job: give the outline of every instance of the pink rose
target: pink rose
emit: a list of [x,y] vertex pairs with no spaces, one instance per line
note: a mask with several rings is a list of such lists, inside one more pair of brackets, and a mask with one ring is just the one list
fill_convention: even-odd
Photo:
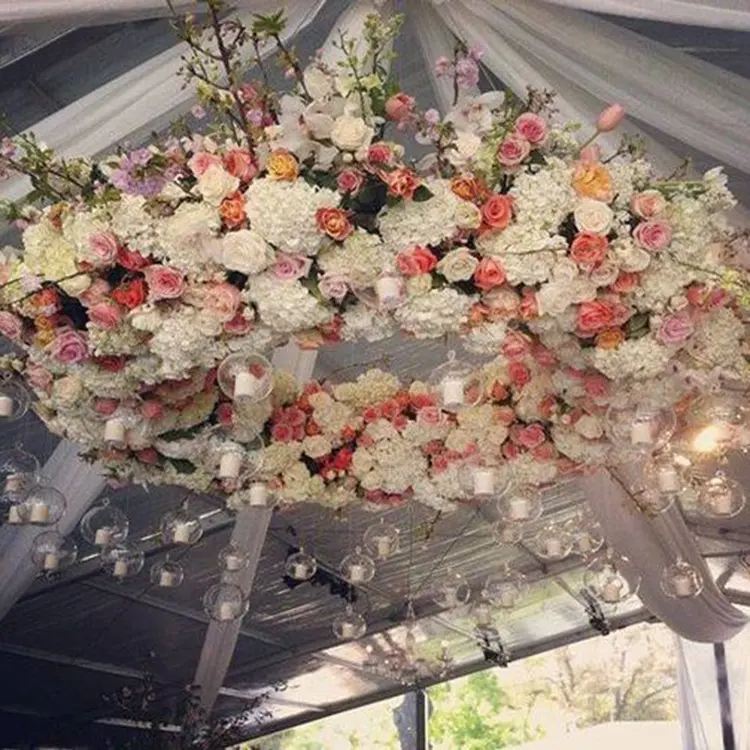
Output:
[[348,292],[349,288],[347,279],[341,275],[333,273],[326,273],[318,279],[318,288],[322,296],[327,299],[331,299],[336,301],[341,302]]
[[83,304],[90,307],[96,304],[108,301],[111,288],[108,282],[102,278],[96,278],[91,284],[86,291],[80,295],[80,299]]
[[657,251],[666,248],[670,243],[672,239],[672,235],[671,228],[666,221],[653,219],[643,222],[637,225],[633,231],[633,236],[638,244],[643,248],[649,251]]
[[640,193],[636,193],[631,197],[630,206],[633,213],[638,217],[642,219],[649,219],[663,212],[666,207],[666,201],[663,195],[657,190],[647,190]]
[[519,362],[511,362],[508,368],[508,373],[512,383],[517,386],[522,387],[530,381],[531,377],[530,371],[526,366]]
[[519,135],[527,141],[533,146],[537,146],[541,144],[546,140],[547,134],[547,123],[542,117],[534,113],[526,112],[517,119],[514,130]]
[[160,401],[153,399],[145,400],[141,405],[140,410],[143,417],[150,420],[159,419],[163,417],[165,413],[164,405]]
[[62,364],[68,365],[77,363],[86,359],[89,353],[87,343],[85,337],[80,333],[72,329],[61,329],[49,347],[49,351],[52,357]]
[[687,340],[694,332],[694,326],[690,314],[688,310],[683,310],[664,319],[657,333],[657,339],[662,343],[667,345],[680,344]]
[[117,399],[109,398],[102,398],[104,399],[99,399],[94,402],[94,411],[101,416],[108,417],[114,414],[117,410],[119,406],[119,402]]
[[607,107],[599,116],[596,123],[596,128],[598,132],[611,132],[621,123],[625,116],[625,109],[619,104],[615,103]]
[[188,166],[196,178],[201,176],[212,166],[222,166],[222,160],[216,155],[205,152],[199,152],[194,154],[188,162]]
[[524,427],[518,426],[512,427],[510,431],[510,439],[516,444],[528,450],[532,450],[543,444],[547,438],[544,429],[540,424],[534,423]]
[[404,93],[399,93],[389,97],[385,104],[385,111],[387,119],[395,122],[402,126],[406,124],[413,116],[415,104],[415,99]]
[[582,378],[583,386],[588,396],[594,399],[600,399],[608,396],[610,385],[609,380],[603,375],[599,373],[585,373]]
[[18,340],[21,336],[23,325],[21,319],[14,314],[6,311],[0,311],[0,334],[11,340]]
[[417,246],[410,251],[399,253],[396,257],[396,263],[401,273],[407,276],[413,276],[431,272],[437,264],[437,258],[427,247]]
[[499,163],[505,167],[515,167],[521,164],[529,155],[531,150],[531,146],[528,140],[517,134],[509,134],[499,145],[497,151],[497,159]]
[[176,299],[182,296],[186,287],[185,280],[182,272],[172,267],[157,265],[150,265],[143,271],[148,288],[148,297],[150,301],[155,301],[167,299]]
[[242,309],[238,309],[235,315],[231,320],[224,322],[223,328],[227,333],[235,335],[245,335],[252,327],[252,322],[244,316]]
[[135,452],[135,455],[138,461],[145,464],[153,465],[158,463],[160,457],[158,452],[152,448],[147,448]]
[[235,286],[226,282],[211,285],[208,289],[204,299],[204,309],[214,317],[225,323],[229,322],[234,318],[241,303],[241,298],[239,289]]
[[93,257],[93,262],[101,266],[111,265],[115,260],[119,247],[119,243],[116,236],[109,232],[101,232],[90,235],[88,241],[89,248]]
[[290,425],[281,423],[277,423],[272,427],[271,436],[273,441],[284,443],[291,442],[294,440],[294,428]]
[[305,277],[308,273],[312,264],[312,260],[308,257],[300,254],[278,253],[276,261],[272,269],[276,277],[283,280],[296,280]]
[[284,410],[283,422],[290,425],[295,428],[304,426],[307,418],[305,412],[297,406],[290,406]]
[[442,410],[438,407],[434,406],[427,406],[418,410],[417,415],[417,422],[424,425],[434,426],[438,426],[443,423],[444,417]]
[[344,169],[339,174],[337,180],[337,187],[339,191],[344,194],[356,195],[361,188],[364,182],[364,175],[356,169]]
[[26,380],[33,389],[46,392],[52,386],[54,378],[48,370],[42,367],[35,365],[28,365],[24,374]]
[[506,460],[512,460],[516,458],[520,455],[520,450],[517,446],[510,442],[506,441],[503,445],[502,451],[503,455]]
[[519,359],[528,355],[531,349],[531,339],[526,335],[520,332],[514,331],[510,331],[506,336],[501,348],[502,354],[508,359],[514,360]]
[[88,308],[88,317],[91,324],[104,330],[112,330],[118,326],[122,319],[122,313],[118,305],[110,301],[103,301],[95,304]]
[[229,403],[225,402],[218,405],[216,413],[219,423],[224,426],[231,426],[234,418],[234,413],[232,405]]
[[557,458],[559,454],[554,444],[548,441],[546,441],[532,449],[532,454],[535,460],[540,461],[544,461],[553,460]]
[[557,358],[553,351],[544,345],[537,343],[532,346],[531,354],[535,361],[542,367],[550,367],[557,364]]
[[393,152],[391,147],[384,143],[375,143],[368,148],[367,159],[371,164],[386,164],[390,163],[393,157]]
[[230,149],[224,156],[224,167],[231,175],[238,178],[243,182],[249,182],[255,177],[258,172],[258,167],[257,162],[254,156],[248,149]]
[[495,409],[495,419],[498,423],[507,427],[514,423],[517,418],[512,407],[508,406],[501,406]]
[[521,300],[518,294],[511,288],[503,286],[504,287],[494,287],[484,294],[482,298],[482,303],[493,312],[502,313],[511,316],[515,314],[518,310]]

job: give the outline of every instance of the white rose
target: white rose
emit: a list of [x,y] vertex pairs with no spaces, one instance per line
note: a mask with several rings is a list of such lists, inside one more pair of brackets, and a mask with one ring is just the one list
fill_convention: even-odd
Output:
[[562,282],[554,282],[543,285],[537,293],[536,297],[539,310],[541,315],[559,316],[572,304],[572,300],[568,283]]
[[369,145],[374,134],[373,129],[365,123],[363,119],[359,117],[354,117],[347,115],[343,115],[336,119],[330,134],[331,141],[340,149],[344,151],[356,151]]
[[615,244],[612,248],[616,260],[622,271],[630,272],[640,272],[646,269],[651,262],[651,254],[645,250],[635,246],[629,239]]
[[52,396],[54,401],[58,408],[68,409],[74,406],[80,398],[83,392],[83,387],[82,382],[79,377],[70,375],[60,378],[54,382]]
[[471,278],[478,264],[477,259],[472,256],[467,249],[458,249],[449,252],[441,259],[437,266],[437,270],[450,282],[465,281]]
[[304,121],[308,128],[311,137],[320,140],[324,140],[330,138],[334,125],[334,118],[327,114],[316,112],[309,112],[304,115]]
[[606,235],[611,228],[614,217],[612,209],[605,203],[591,199],[582,199],[578,204],[574,211],[574,219],[577,229],[582,232],[589,232],[601,235]]
[[431,274],[427,273],[414,275],[407,279],[407,291],[409,296],[419,296],[428,293],[432,287],[432,279]]
[[321,435],[305,437],[302,444],[304,453],[311,458],[316,459],[322,458],[330,453],[332,449],[331,441]]
[[448,152],[448,159],[451,164],[459,167],[465,165],[475,157],[481,147],[482,143],[481,138],[472,132],[464,131],[460,131],[452,145],[454,146]]
[[604,433],[603,427],[601,422],[597,417],[590,415],[584,415],[575,422],[574,428],[575,432],[588,439],[593,440],[601,438]]
[[69,279],[58,284],[67,294],[73,297],[78,297],[88,289],[92,282],[91,277],[87,275],[81,275]]
[[460,201],[456,208],[455,215],[455,220],[457,227],[464,229],[477,229],[481,226],[482,220],[482,215],[480,209],[475,205],[467,201]]
[[197,192],[202,196],[206,203],[213,206],[219,206],[224,198],[236,191],[239,186],[239,179],[231,175],[222,167],[218,165],[211,165],[199,178],[196,187]]
[[619,267],[614,263],[608,260],[604,260],[600,265],[591,272],[590,279],[597,287],[601,287],[608,286],[616,280],[619,274]]
[[320,100],[330,96],[333,92],[333,83],[330,76],[316,66],[311,65],[304,70],[303,79],[307,91],[313,100]]
[[237,231],[228,233],[222,240],[222,249],[221,262],[227,269],[240,272],[247,275],[255,275],[261,272],[273,263],[275,256],[272,248],[258,233],[252,230],[242,229]]

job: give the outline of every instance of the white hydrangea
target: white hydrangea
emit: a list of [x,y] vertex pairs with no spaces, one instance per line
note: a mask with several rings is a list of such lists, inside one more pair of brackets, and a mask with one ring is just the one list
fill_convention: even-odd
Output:
[[354,232],[340,245],[332,245],[320,253],[318,263],[325,273],[344,277],[355,286],[365,287],[371,286],[381,274],[393,268],[394,258],[393,253],[385,248],[381,239],[377,235],[368,233],[361,228]]
[[331,311],[322,304],[297,280],[290,281],[279,279],[270,274],[263,274],[250,280],[248,296],[257,307],[260,318],[265,324],[276,331],[287,333],[314,328],[330,319]]
[[555,462],[551,461],[538,461],[528,454],[523,454],[509,463],[508,467],[514,486],[518,487],[529,486],[541,486],[550,483],[556,478],[558,470]]
[[339,194],[329,189],[312,186],[300,178],[293,182],[262,178],[252,182],[245,193],[246,211],[251,227],[269,243],[281,251],[315,255],[326,237],[317,227],[316,217],[317,209],[325,207],[338,207],[340,200]]
[[355,382],[341,384],[334,386],[333,393],[335,398],[358,409],[363,409],[369,406],[383,402],[395,396],[400,388],[400,381],[396,376],[378,369],[372,369],[359,376]]
[[559,452],[574,461],[592,465],[602,465],[606,463],[610,448],[609,443],[589,440],[579,434],[572,429],[555,425],[552,429],[552,440]]
[[92,252],[89,240],[92,235],[107,232],[109,228],[108,223],[102,218],[97,217],[91,210],[68,214],[63,221],[63,235],[72,245],[75,249],[77,259],[97,265],[99,260]]
[[411,333],[418,338],[436,338],[449,333],[458,332],[467,321],[469,309],[475,300],[473,296],[462,294],[452,288],[432,289],[428,294],[417,297],[409,298],[406,304],[396,310],[395,317],[402,329]]
[[518,223],[533,226],[549,234],[555,233],[565,217],[573,211],[577,198],[572,186],[573,168],[557,157],[549,157],[546,165],[535,173],[522,172],[516,176],[510,195],[514,198],[514,211]]
[[123,354],[133,356],[139,356],[146,353],[147,349],[144,343],[144,335],[127,324],[121,324],[111,331],[91,326],[88,330],[88,341],[92,352],[97,356],[103,356]]
[[[443,513],[443,514],[457,510],[458,505],[447,496],[441,493],[439,484],[434,478],[422,477],[413,484],[414,500],[436,511]],[[445,472],[438,477],[443,479]]]
[[266,479],[270,479],[283,472],[298,460],[302,454],[303,449],[301,441],[293,441],[285,443],[277,442],[272,442],[263,449],[263,457],[260,476]]
[[209,248],[221,225],[221,220],[216,208],[206,203],[184,203],[177,208],[173,215],[161,220],[157,225],[159,248],[153,251],[156,256],[183,271],[197,275],[201,272],[209,255]]
[[38,222],[27,227],[23,234],[23,243],[24,247],[23,258],[24,264],[32,273],[41,275],[46,280],[56,280],[77,272],[75,246],[45,218]]
[[630,378],[641,380],[657,377],[663,373],[668,366],[672,353],[671,348],[661,345],[651,334],[640,338],[627,340],[615,349],[603,349],[597,348],[593,349],[592,365],[609,378],[615,380]]
[[132,250],[138,251],[145,255],[157,251],[161,245],[157,230],[159,226],[147,211],[145,198],[138,196],[122,195],[119,202],[111,206],[111,224],[112,230],[120,240]]
[[652,261],[647,271],[641,278],[641,284],[632,292],[632,297],[638,309],[659,312],[663,311],[672,297],[682,294],[684,288],[697,278],[698,272],[693,269],[672,260],[669,256],[662,255]]
[[357,303],[346,310],[342,316],[344,323],[342,330],[342,338],[347,341],[365,340],[369,342],[376,342],[391,337],[397,331],[392,317],[388,314],[379,313],[375,310],[361,303]]
[[699,321],[694,334],[690,341],[689,348],[703,367],[722,367],[729,371],[741,372],[744,364],[741,346],[745,331],[745,327],[742,321],[728,308],[720,308],[703,317]]
[[463,346],[466,350],[475,354],[484,354],[488,355],[496,353],[506,338],[507,332],[507,325],[504,321],[488,322],[472,328],[463,342]]

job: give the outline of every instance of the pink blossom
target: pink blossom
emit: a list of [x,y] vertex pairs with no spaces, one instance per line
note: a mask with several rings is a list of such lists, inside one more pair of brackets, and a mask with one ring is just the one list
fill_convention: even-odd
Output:
[[455,80],[459,88],[473,88],[477,86],[479,81],[479,68],[475,60],[470,57],[465,57],[457,61],[455,68]]
[[409,122],[412,118],[414,113],[415,101],[414,97],[408,95],[402,92],[391,96],[385,103],[386,118],[401,125]]
[[89,236],[88,241],[89,248],[96,264],[102,266],[110,265],[114,262],[118,252],[119,244],[116,236],[109,232],[99,232]]
[[72,329],[62,329],[60,331],[49,347],[49,351],[52,357],[60,363],[68,365],[77,363],[86,359],[89,353],[86,338],[80,333]]
[[212,166],[222,166],[222,162],[219,156],[201,151],[193,155],[188,162],[188,166],[193,174],[196,178],[201,176]]
[[588,396],[595,399],[601,399],[609,395],[610,383],[606,376],[599,373],[585,373],[582,378],[585,391]]
[[119,402],[117,399],[109,398],[104,398],[94,401],[94,411],[101,416],[108,417],[115,413],[119,406]]
[[339,191],[344,194],[356,195],[361,188],[364,182],[364,175],[356,169],[344,169],[339,174],[337,178],[337,187]]
[[333,273],[326,273],[318,279],[318,288],[322,296],[327,299],[331,299],[340,302],[344,299],[349,290],[348,280],[344,276]]
[[666,221],[653,219],[638,224],[633,231],[633,236],[638,244],[643,248],[652,252],[664,249],[669,245],[672,239],[672,233],[670,225]]
[[206,117],[206,112],[203,106],[197,104],[191,108],[191,115],[196,119],[202,119]]
[[535,113],[527,112],[519,116],[516,122],[514,129],[516,133],[527,141],[533,146],[539,146],[546,140],[547,134],[547,123],[542,117]]
[[23,324],[20,318],[14,314],[6,311],[0,311],[0,334],[11,340],[17,341],[21,336]]
[[625,116],[625,109],[619,104],[615,103],[607,107],[599,116],[596,123],[596,131],[605,133],[613,130],[621,123]]
[[668,345],[681,344],[694,334],[694,327],[689,310],[682,310],[676,314],[666,317],[662,323],[657,333],[657,339],[662,343]]
[[224,282],[212,285],[208,288],[204,301],[204,309],[214,317],[226,324],[234,318],[241,303],[241,298],[239,289],[235,286],[227,282]]
[[118,326],[122,319],[122,312],[118,305],[110,301],[101,301],[88,308],[88,317],[91,324],[104,330],[112,330]]
[[276,261],[272,269],[276,277],[280,279],[289,281],[299,279],[307,276],[312,264],[312,260],[308,257],[301,254],[278,253]]
[[499,144],[497,152],[497,159],[499,163],[505,167],[515,167],[519,165],[529,156],[531,149],[530,142],[520,135],[516,134],[510,134]]
[[448,57],[442,56],[434,62],[434,69],[436,76],[443,77],[451,74],[453,66],[453,62]]
[[426,110],[423,114],[424,120],[429,126],[433,126],[439,123],[441,118],[438,109],[433,108]]
[[141,404],[140,411],[143,417],[150,420],[161,419],[165,413],[164,405],[159,401],[154,399],[150,399],[145,401]]
[[151,265],[144,269],[143,273],[148,286],[149,298],[150,301],[155,301],[167,299],[176,299],[182,296],[185,290],[186,286],[184,277],[181,271],[171,267],[158,265]]

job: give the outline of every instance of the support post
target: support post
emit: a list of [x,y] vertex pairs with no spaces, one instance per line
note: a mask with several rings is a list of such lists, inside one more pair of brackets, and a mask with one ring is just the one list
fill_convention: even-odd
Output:
[[723,750],[736,750],[736,743],[733,720],[730,689],[726,658],[726,652],[724,643],[715,643],[713,647],[716,669],[717,686],[722,735]]

